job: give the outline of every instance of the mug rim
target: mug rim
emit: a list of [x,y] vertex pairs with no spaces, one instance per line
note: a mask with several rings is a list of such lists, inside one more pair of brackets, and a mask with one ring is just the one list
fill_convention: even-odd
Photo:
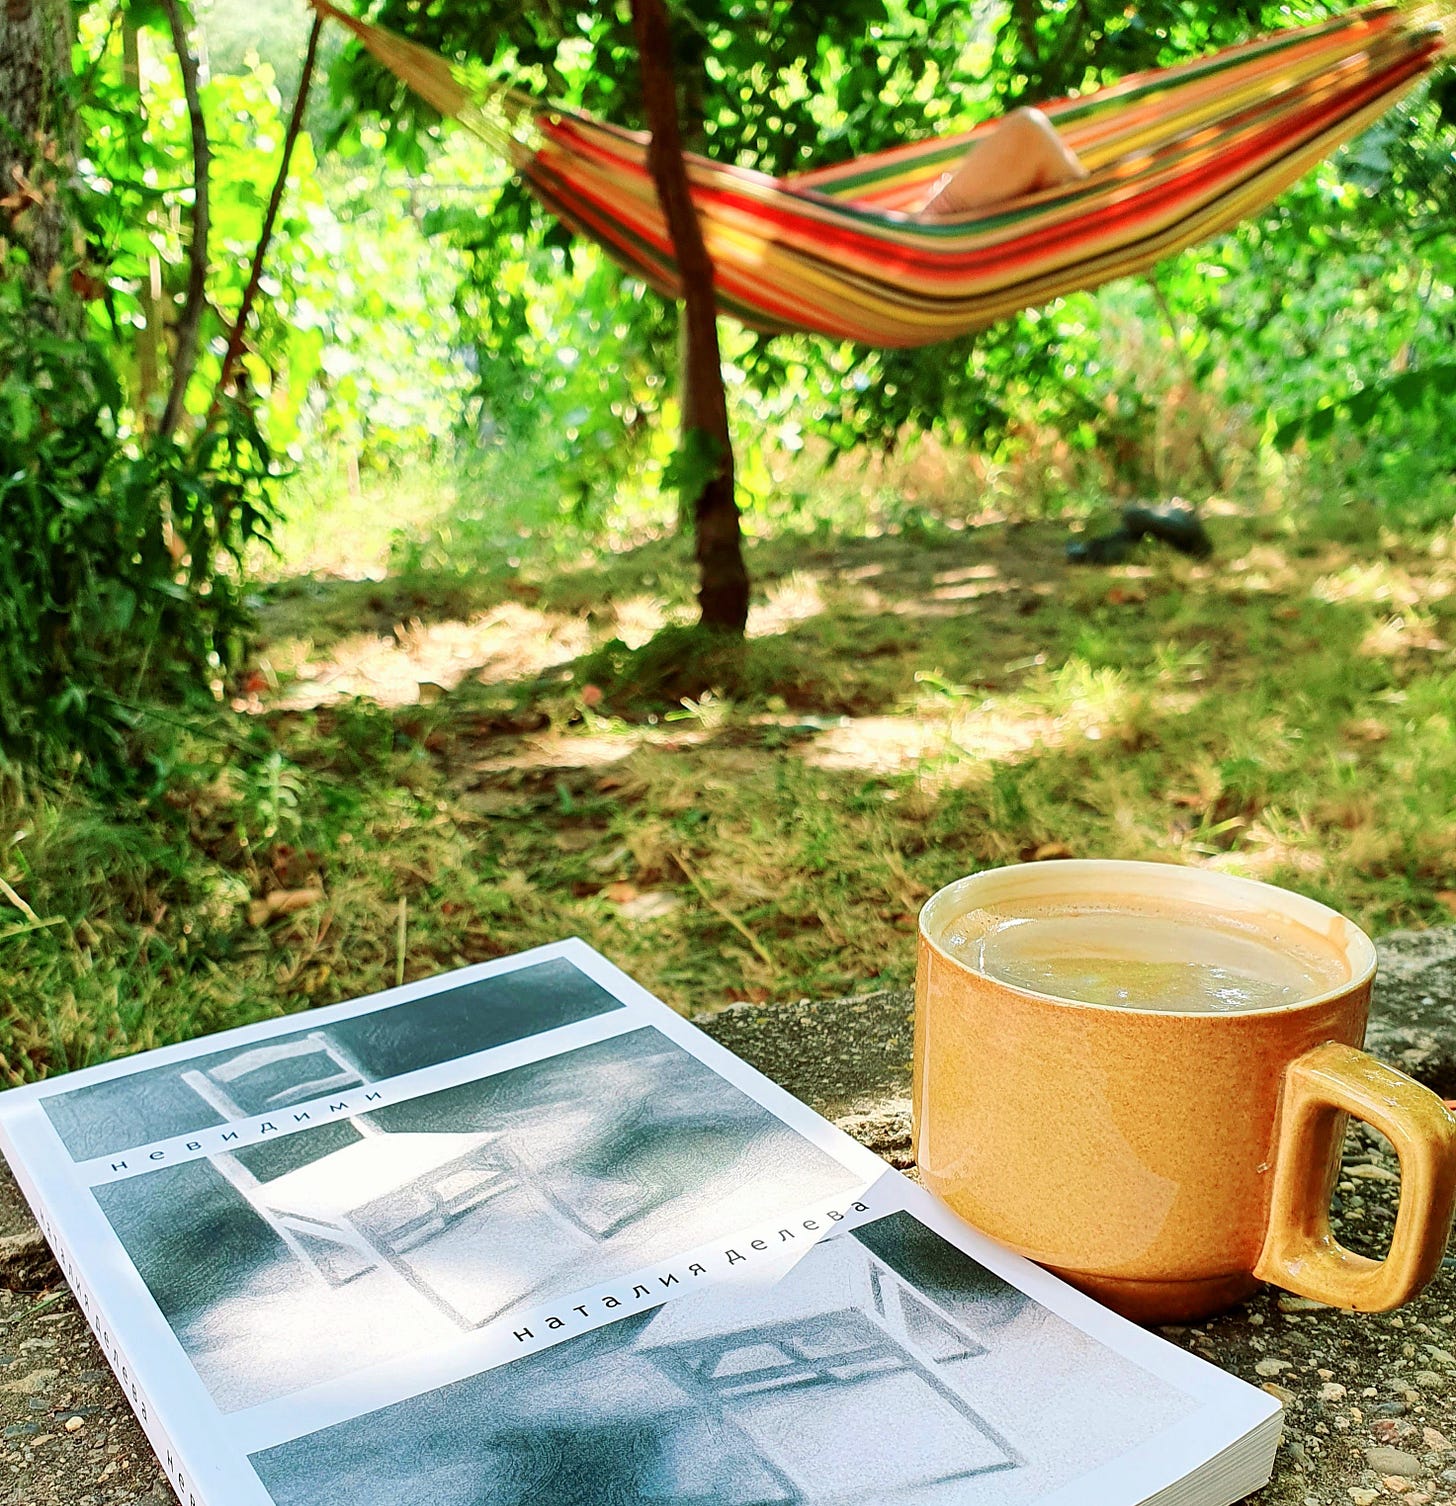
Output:
[[[949,966],[1025,999],[1075,1010],[1089,1010],[1130,1016],[1229,1021],[1289,1014],[1333,1002],[1370,983],[1378,966],[1374,942],[1360,926],[1338,911],[1312,898],[1270,883],[1187,864],[1125,859],[1057,859],[998,865],[967,874],[938,889],[922,904],[917,921],[920,941]],[[1340,945],[1351,971],[1348,979],[1317,994],[1286,1003],[1225,1011],[1196,1011],[1150,1008],[1073,999],[997,979],[949,953],[930,930],[932,911],[949,906],[969,888],[1004,875],[1040,871],[1048,875],[1098,871],[1158,875],[1166,881],[1170,875],[1179,875],[1175,882],[1208,895],[1229,887],[1254,899],[1261,895],[1278,896],[1278,910],[1317,933],[1340,927]]]

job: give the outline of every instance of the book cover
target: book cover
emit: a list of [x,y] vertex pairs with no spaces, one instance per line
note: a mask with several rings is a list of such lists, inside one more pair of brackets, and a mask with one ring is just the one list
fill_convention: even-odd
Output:
[[1022,1503],[1230,1502],[1267,1479],[1280,1423],[1275,1400],[1117,1317],[971,1230],[929,1195],[698,1031],[580,942],[570,941],[360,1000],[137,1056],[0,1094],[0,1143],[185,1506],[581,1506]]

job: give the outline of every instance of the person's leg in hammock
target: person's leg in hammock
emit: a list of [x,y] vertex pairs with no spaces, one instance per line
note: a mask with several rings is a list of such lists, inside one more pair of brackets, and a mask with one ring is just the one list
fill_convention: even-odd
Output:
[[1086,177],[1088,171],[1065,144],[1046,115],[1037,109],[1020,109],[1005,117],[986,137],[971,148],[958,166],[940,181],[920,212],[923,218],[937,218],[967,213],[983,207]]

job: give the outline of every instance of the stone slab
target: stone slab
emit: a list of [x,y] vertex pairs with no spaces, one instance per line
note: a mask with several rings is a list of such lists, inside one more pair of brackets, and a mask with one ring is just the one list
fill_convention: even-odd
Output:
[[[1456,1506],[1456,1258],[1450,1258],[1421,1299],[1392,1315],[1351,1315],[1267,1292],[1230,1314],[1197,1326],[1163,1330],[1170,1339],[1274,1393],[1286,1406],[1286,1430],[1274,1480],[1249,1506]],[[168,1506],[176,1499],[14,1185],[0,1162],[0,1506]],[[913,1001],[905,991],[856,998],[769,1006],[738,1004],[697,1018],[711,1035],[911,1175],[909,1096]],[[1381,942],[1381,969],[1368,1041],[1369,1047],[1449,1097],[1456,1096],[1456,928],[1392,935]],[[1386,1142],[1358,1128],[1350,1135],[1335,1207],[1335,1226],[1347,1244],[1375,1253],[1390,1236],[1398,1177]]]
[[1378,942],[1379,964],[1366,1043],[1368,1049],[1418,1078],[1447,1098],[1456,1098],[1456,926],[1393,933]]

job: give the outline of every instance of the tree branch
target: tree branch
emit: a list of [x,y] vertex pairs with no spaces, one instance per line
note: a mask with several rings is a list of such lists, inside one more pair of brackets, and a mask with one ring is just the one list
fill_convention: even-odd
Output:
[[1038,14],[1036,0],[1014,0],[1013,10],[1018,33],[1024,52],[1030,56],[1039,59],[1036,43],[1036,25]]
[[316,13],[313,21],[298,89],[284,139],[282,157],[266,210],[249,275],[229,338],[208,415],[209,424],[216,417],[229,386],[235,366],[242,353],[247,322],[258,293],[265,261],[286,187],[293,149],[300,132],[317,57],[318,46],[324,18],[322,13]]
[[1063,94],[1071,87],[1071,82],[1066,77],[1066,71],[1075,53],[1082,45],[1091,18],[1083,0],[1078,0],[1069,19],[1064,24],[1063,35],[1051,66],[1051,88],[1054,93]]
[[190,48],[179,0],[163,0],[181,72],[190,125],[193,163],[194,195],[187,292],[182,315],[178,322],[171,388],[158,431],[160,439],[168,439],[176,430],[183,414],[186,390],[196,364],[202,318],[206,304],[206,283],[208,260],[209,212],[208,188],[211,157],[200,96],[197,61]]

